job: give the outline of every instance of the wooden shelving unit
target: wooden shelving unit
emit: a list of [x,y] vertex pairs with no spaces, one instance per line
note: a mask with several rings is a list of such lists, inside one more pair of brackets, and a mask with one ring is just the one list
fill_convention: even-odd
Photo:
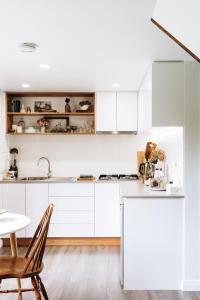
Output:
[[[68,136],[73,135],[95,135],[96,131],[95,126],[96,121],[95,114],[95,93],[77,92],[63,92],[59,93],[53,92],[50,93],[46,92],[33,92],[29,93],[11,92],[7,92],[5,102],[6,100],[6,114],[7,134],[12,136],[17,135],[17,136],[28,135],[64,135]],[[20,117],[23,117],[24,121],[29,124],[29,122],[35,120],[35,127],[37,127],[37,120],[43,117],[50,120],[63,120],[68,119],[70,121],[72,116],[72,126],[74,126],[73,122],[79,122],[80,124],[85,122],[90,119],[93,125],[90,132],[51,132],[50,133],[51,129],[44,133],[38,131],[33,133],[27,132],[18,133],[12,132],[12,125],[18,123]],[[88,100],[93,104],[93,112],[79,112],[74,111],[70,112],[64,112],[64,98],[70,98],[70,104],[73,108],[73,100],[76,104],[81,101]],[[33,111],[33,107],[34,101],[38,101],[38,99],[52,103],[52,108],[56,107],[56,112],[37,112]],[[28,103],[28,105],[32,106],[32,111],[23,113],[19,112],[9,111],[10,103],[15,99],[21,100],[21,104]]]

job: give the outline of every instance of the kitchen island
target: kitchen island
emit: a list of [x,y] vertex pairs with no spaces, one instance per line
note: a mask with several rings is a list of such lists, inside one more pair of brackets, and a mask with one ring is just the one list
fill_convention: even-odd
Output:
[[173,195],[169,195],[165,192],[152,191],[145,187],[139,183],[123,183],[120,185],[121,203],[121,281],[122,286],[127,290],[181,290],[183,277],[183,251],[184,213],[184,194]]

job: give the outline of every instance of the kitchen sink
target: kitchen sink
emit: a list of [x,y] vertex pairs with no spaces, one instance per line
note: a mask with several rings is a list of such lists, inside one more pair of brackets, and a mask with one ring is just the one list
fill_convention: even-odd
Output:
[[46,180],[50,178],[46,177],[42,177],[36,176],[34,177],[25,177],[19,178],[19,180],[26,181],[32,181],[37,180],[35,181],[39,180],[38,181],[42,180]]

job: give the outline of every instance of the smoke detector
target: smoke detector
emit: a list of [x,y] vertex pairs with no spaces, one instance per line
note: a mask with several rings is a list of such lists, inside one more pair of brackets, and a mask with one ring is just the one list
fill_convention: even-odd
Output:
[[38,46],[38,45],[32,42],[25,42],[20,45],[21,51],[22,52],[35,52]]

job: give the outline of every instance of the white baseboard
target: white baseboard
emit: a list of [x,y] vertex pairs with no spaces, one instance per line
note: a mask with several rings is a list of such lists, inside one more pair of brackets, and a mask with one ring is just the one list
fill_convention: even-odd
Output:
[[200,280],[186,280],[184,281],[183,282],[183,291],[200,291]]

